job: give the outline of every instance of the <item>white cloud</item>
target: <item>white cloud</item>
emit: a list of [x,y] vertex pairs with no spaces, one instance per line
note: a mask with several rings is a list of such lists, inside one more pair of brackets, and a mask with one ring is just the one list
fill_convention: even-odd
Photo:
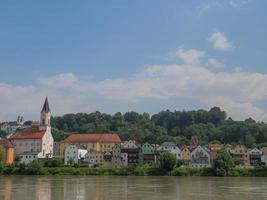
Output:
[[184,61],[184,63],[192,65],[195,65],[200,63],[200,59],[205,55],[205,52],[204,51],[200,51],[195,49],[184,50],[184,49],[180,47],[176,52],[176,56],[182,60]]
[[214,48],[218,50],[225,51],[225,50],[229,50],[234,48],[233,44],[228,39],[224,34],[224,33],[217,31],[215,31],[208,39],[208,41],[212,43]]
[[246,5],[252,2],[252,0],[230,0],[229,3],[230,6],[233,7],[238,7]]
[[37,79],[39,83],[43,84],[44,85],[55,87],[62,88],[71,86],[78,81],[74,74],[72,73],[64,73],[55,76],[49,77],[40,77]]
[[209,58],[208,61],[208,65],[216,69],[220,69],[225,68],[225,64],[218,60],[213,58]]

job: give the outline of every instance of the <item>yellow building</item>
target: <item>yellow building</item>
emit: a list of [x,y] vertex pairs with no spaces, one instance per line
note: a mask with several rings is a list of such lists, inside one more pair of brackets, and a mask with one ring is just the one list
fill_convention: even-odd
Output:
[[66,147],[70,144],[80,144],[86,147],[88,151],[99,152],[103,153],[108,151],[110,152],[115,145],[121,143],[120,137],[116,134],[72,134],[62,141],[60,142],[59,153],[62,158],[63,158]]
[[244,145],[235,145],[237,146],[233,147],[231,151],[230,151],[233,157],[234,161],[236,165],[249,165],[250,161],[249,160],[249,153],[247,149]]
[[189,147],[184,147],[181,152],[181,159],[186,161],[190,161],[191,160],[191,156]]
[[0,145],[2,148],[4,152],[3,153],[3,163],[7,165],[9,165],[13,163],[14,161],[14,147],[10,142],[9,140],[5,139],[1,139],[0,141]]

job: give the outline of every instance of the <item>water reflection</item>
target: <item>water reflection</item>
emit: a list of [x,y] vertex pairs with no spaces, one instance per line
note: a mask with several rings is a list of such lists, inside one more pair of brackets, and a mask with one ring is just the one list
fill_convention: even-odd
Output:
[[116,177],[94,176],[13,176],[5,177],[0,177],[0,199],[9,200],[29,200],[33,199],[42,200],[81,200],[85,199],[100,200],[126,199],[127,200],[158,199],[162,200],[167,199],[176,199],[191,200],[196,199],[215,200],[225,199],[230,200],[234,200],[238,199],[247,200],[267,199],[267,178],[225,178],[203,177]]

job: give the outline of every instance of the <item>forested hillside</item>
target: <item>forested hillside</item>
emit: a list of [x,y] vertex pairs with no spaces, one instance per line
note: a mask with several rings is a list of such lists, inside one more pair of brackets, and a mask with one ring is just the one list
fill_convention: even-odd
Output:
[[123,114],[119,112],[113,115],[98,112],[94,112],[89,114],[83,113],[69,114],[59,117],[54,117],[52,120],[53,133],[55,140],[61,140],[69,134],[74,132],[81,133],[110,133],[118,133],[123,140],[134,139],[141,143],[147,141],[153,143],[160,143],[164,141],[173,141],[179,144],[187,144],[192,135],[196,135],[201,143],[204,144],[213,142],[228,143],[242,143],[249,147],[265,145],[262,143],[267,143],[267,124],[262,122],[256,122],[250,118],[243,121],[235,121],[230,118],[227,118],[227,114],[218,107],[214,107],[208,111],[204,110],[190,111],[176,111],[172,112],[168,110],[160,112],[151,116],[147,113],[140,114],[136,112],[127,112]]

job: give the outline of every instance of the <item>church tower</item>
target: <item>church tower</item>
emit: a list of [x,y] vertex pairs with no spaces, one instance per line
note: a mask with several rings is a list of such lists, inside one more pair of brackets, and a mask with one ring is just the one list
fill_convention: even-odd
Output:
[[51,114],[49,105],[47,97],[46,97],[43,107],[41,111],[40,124],[40,130],[47,131],[45,130],[51,129],[50,124]]

